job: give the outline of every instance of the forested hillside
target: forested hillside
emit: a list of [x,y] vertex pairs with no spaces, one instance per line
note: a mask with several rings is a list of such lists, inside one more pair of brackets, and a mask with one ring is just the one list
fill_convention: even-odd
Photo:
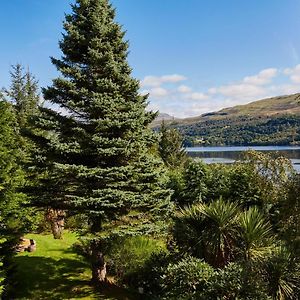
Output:
[[293,94],[295,95],[284,96],[266,99],[250,103],[250,104],[237,106],[220,110],[221,111],[204,114],[199,117],[177,120],[171,123],[172,126],[178,128],[185,138],[187,145],[271,145],[296,145],[300,143],[300,94]]

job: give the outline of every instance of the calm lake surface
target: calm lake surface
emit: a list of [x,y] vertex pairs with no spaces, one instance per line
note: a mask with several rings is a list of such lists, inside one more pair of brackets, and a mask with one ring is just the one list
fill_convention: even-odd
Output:
[[300,174],[300,146],[235,146],[229,147],[195,147],[185,148],[189,156],[201,158],[204,162],[209,163],[232,163],[238,160],[242,159],[243,152],[250,150],[260,151],[265,152],[278,152],[282,155],[288,158],[292,161],[294,167]]

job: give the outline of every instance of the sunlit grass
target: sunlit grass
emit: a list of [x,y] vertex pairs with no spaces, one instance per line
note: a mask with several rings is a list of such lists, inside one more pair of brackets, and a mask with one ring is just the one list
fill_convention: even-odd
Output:
[[124,295],[124,291],[116,287],[112,287],[105,291],[105,296],[100,293],[96,292],[90,284],[91,273],[88,262],[74,252],[72,246],[77,240],[76,234],[70,232],[65,232],[62,240],[56,240],[50,235],[30,234],[25,237],[36,240],[37,244],[37,248],[36,252],[30,253],[26,252],[18,254],[15,259],[17,267],[16,280],[17,280],[16,299],[54,299],[58,300],[63,299],[132,299]]

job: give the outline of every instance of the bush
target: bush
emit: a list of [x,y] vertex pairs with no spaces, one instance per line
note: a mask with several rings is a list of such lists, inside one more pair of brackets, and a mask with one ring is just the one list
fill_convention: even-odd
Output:
[[205,290],[199,292],[195,298],[201,300],[212,299],[221,300],[225,299],[232,300],[265,300],[270,299],[267,294],[262,278],[259,274],[245,268],[241,265],[237,263],[231,263],[223,269],[216,270]]
[[67,216],[65,220],[65,229],[74,230],[83,230],[87,228],[88,228],[88,218],[83,214],[77,214],[79,215],[75,215]]
[[273,254],[265,263],[264,270],[265,280],[267,284],[267,288],[270,295],[275,299],[299,299],[300,287],[300,266],[297,262],[288,251],[286,248],[280,247]]
[[193,257],[187,256],[189,257],[184,258],[178,262],[169,264],[166,269],[164,274],[161,279],[161,284],[165,299],[198,299],[194,296],[199,292],[205,290],[208,286],[211,279],[215,272],[213,268],[209,265],[201,260]]
[[175,257],[165,250],[158,252],[154,252],[145,262],[142,268],[138,269],[136,272],[132,273],[127,276],[126,280],[129,286],[137,290],[139,287],[143,288],[144,294],[148,296],[150,300],[156,299],[160,299],[162,292],[161,280],[164,273],[170,263],[175,260]]
[[176,169],[174,170],[169,170],[168,173],[168,178],[167,187],[173,192],[171,197],[171,201],[175,203],[175,204],[179,206],[183,203],[181,203],[182,199],[182,195],[185,184],[183,177],[182,170],[180,169]]
[[166,248],[164,241],[157,240],[142,236],[137,236],[135,237],[130,237],[123,239],[117,239],[113,240],[112,244],[108,252],[107,261],[108,270],[112,274],[114,274],[117,281],[132,285],[132,280],[135,280],[132,275],[138,273],[139,270],[143,268],[145,264],[150,258],[154,253],[159,253]]
[[[213,269],[207,264],[202,262],[202,264],[196,260],[196,262],[188,262],[189,268],[182,267],[182,263],[178,264],[178,268],[173,271],[180,273],[180,269],[187,270],[176,280],[174,280],[174,287],[170,286],[171,291],[166,294],[164,299],[179,299],[190,300],[194,299],[201,300],[263,300],[270,300],[271,298],[267,294],[262,278],[259,274],[246,269],[242,265],[235,263],[231,263],[223,269]],[[180,283],[180,287],[176,290],[176,285]],[[194,286],[190,284],[194,282]],[[196,264],[196,267],[191,267]],[[197,269],[202,267],[202,270]]]

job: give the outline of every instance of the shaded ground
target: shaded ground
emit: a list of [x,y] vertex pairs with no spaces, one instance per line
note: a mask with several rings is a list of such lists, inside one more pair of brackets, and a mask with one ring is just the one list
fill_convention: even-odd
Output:
[[17,267],[17,272],[16,276],[17,284],[15,292],[15,299],[45,299],[49,300],[72,299],[90,299],[133,300],[134,298],[124,290],[113,285],[108,285],[103,292],[96,292],[90,285],[90,280],[91,276],[88,263],[84,259],[73,252],[71,246],[76,240],[75,234],[66,231],[63,240],[54,240],[51,235],[28,235],[27,238],[34,238],[37,242],[37,251],[33,253],[26,252],[17,255],[15,259]]

